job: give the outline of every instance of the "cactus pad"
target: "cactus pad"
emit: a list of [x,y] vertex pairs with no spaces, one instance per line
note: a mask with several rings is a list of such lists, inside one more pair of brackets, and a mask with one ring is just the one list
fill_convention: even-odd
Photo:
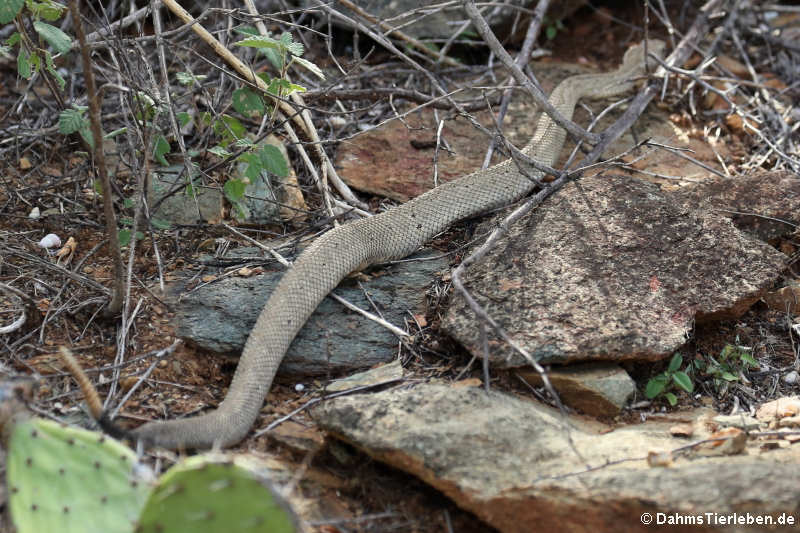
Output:
[[258,463],[250,458],[225,456],[210,454],[190,458],[174,466],[161,477],[149,497],[135,532],[140,533],[169,533],[189,531],[193,533],[235,533],[244,532],[293,533],[297,531],[296,520],[288,507],[270,486],[267,480],[259,471]]
[[116,533],[131,532],[149,491],[145,467],[137,462],[135,454],[122,444],[100,433],[66,426],[48,420],[30,419],[16,425],[9,441],[7,460],[7,483],[11,518],[19,533],[38,533],[52,531],[62,533]]

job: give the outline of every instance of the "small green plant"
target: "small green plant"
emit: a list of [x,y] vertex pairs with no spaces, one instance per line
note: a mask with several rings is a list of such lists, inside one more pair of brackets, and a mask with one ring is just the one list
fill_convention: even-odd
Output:
[[688,393],[692,393],[694,389],[692,380],[687,372],[680,370],[683,363],[683,358],[680,353],[675,353],[672,358],[666,370],[650,379],[646,385],[645,394],[648,399],[654,399],[663,393],[665,397],[671,406],[677,405],[677,396],[669,390],[675,386]]
[[[11,34],[2,46],[4,55],[10,55],[10,49],[18,45],[17,68],[19,75],[26,79],[30,79],[37,72],[42,70],[55,81],[62,92],[66,83],[55,67],[52,51],[58,54],[65,54],[70,50],[72,43],[71,37],[55,26],[43,21],[57,21],[65,12],[66,6],[52,0],[5,0],[0,3],[0,24],[8,24],[16,19],[18,31]],[[23,19],[25,15],[33,20],[32,27],[38,36],[38,42],[25,30],[26,26]]]
[[703,360],[696,361],[698,368],[703,374],[712,378],[715,391],[721,394],[725,394],[730,384],[739,381],[741,373],[753,368],[757,368],[760,364],[753,358],[750,347],[741,346],[737,337],[735,344],[727,344],[721,351],[718,359],[709,355]]
[[558,32],[566,29],[561,20],[553,20],[544,16],[543,23],[545,30],[545,35],[548,40],[553,40],[556,36]]

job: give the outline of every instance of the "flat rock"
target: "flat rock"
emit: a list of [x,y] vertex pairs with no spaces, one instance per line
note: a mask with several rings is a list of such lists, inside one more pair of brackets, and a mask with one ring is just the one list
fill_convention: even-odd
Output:
[[717,179],[683,188],[675,194],[676,200],[692,208],[712,210],[732,220],[737,228],[752,234],[765,241],[773,241],[791,234],[800,224],[800,175],[789,171],[771,171],[731,177],[727,179]]
[[[617,532],[623,523],[625,532],[653,531],[654,524],[644,524],[643,513],[664,521],[688,516],[705,519],[703,531],[732,531],[725,521],[732,513],[771,516],[775,521],[785,512],[794,520],[794,526],[783,526],[784,531],[796,528],[800,506],[800,450],[797,446],[761,453],[753,442],[745,454],[709,457],[690,452],[686,455],[663,453],[686,444],[669,434],[670,422],[653,422],[600,432],[574,418],[568,419],[573,428],[568,434],[565,421],[556,410],[506,394],[476,388],[424,384],[414,388],[338,398],[316,407],[311,414],[325,430],[363,450],[371,456],[422,479],[502,533],[526,533],[532,530],[542,531]],[[660,451],[670,465],[665,468],[648,468],[648,453]],[[696,524],[668,530],[673,531],[698,531]],[[763,531],[757,528],[738,525],[736,531]]]
[[[558,363],[593,360],[656,360],[669,356],[684,343],[695,322],[700,322],[740,317],[779,276],[786,257],[770,246],[737,230],[728,219],[709,213],[693,211],[674,202],[653,184],[627,177],[595,176],[570,184],[516,224],[489,254],[468,270],[464,283],[473,296],[519,345],[540,361]],[[461,295],[454,294],[442,327],[474,354],[481,354],[478,323]],[[492,360],[502,366],[522,366],[526,362],[490,333]]]
[[[546,375],[564,404],[579,410],[585,414],[595,416],[612,416],[618,414],[636,390],[636,384],[626,371],[617,365],[600,363],[588,363],[551,368]],[[543,382],[541,376],[533,368],[525,368],[516,372],[531,385],[541,386]]]
[[[361,315],[348,310],[341,304],[327,297],[320,305],[294,340],[280,367],[280,373],[296,375],[321,375],[368,367],[396,358],[398,341],[394,334]],[[251,278],[226,278],[182,295],[176,305],[175,328],[178,336],[199,347],[217,353],[239,353],[263,306],[283,273],[268,272]],[[389,322],[402,328],[409,313],[424,313],[426,305],[426,291],[435,274],[449,268],[447,259],[429,250],[414,257],[432,257],[428,260],[405,262],[383,267],[381,273],[361,284]],[[346,280],[333,292],[363,309],[374,312],[364,293],[353,280]],[[182,293],[183,289],[179,286],[173,292]]]
[[[351,187],[404,202],[434,188],[434,162],[437,124],[433,109],[423,108],[404,118],[403,122],[394,121],[361,134],[350,142],[341,144],[336,155],[336,164],[341,176]],[[624,152],[643,139],[690,150],[694,158],[713,167],[719,167],[717,157],[726,158],[730,156],[724,142],[690,134],[664,112],[651,105],[631,129],[610,146],[605,155],[611,157]],[[453,153],[440,148],[437,159],[438,183],[446,182],[481,168],[490,139],[462,117],[445,121],[442,134]],[[714,178],[712,173],[685,160],[670,150],[638,149],[622,157],[630,166],[627,171],[633,176],[649,180],[668,188]],[[538,117],[537,107],[527,95],[516,92],[503,123],[503,132],[512,143],[521,148],[532,138]],[[548,92],[564,78],[593,71],[582,66],[557,62],[537,62],[532,66],[543,89]],[[597,125],[598,130],[604,129],[620,116],[625,107],[619,107],[606,115]],[[488,112],[478,112],[473,114],[478,122],[490,130],[495,130],[495,121]],[[589,124],[589,115],[582,106],[575,110],[574,120],[579,124]],[[596,114],[603,110],[608,101],[589,101],[585,104]],[[560,168],[567,160],[570,150],[564,149],[555,168]],[[494,164],[503,159],[495,155]],[[429,148],[414,148],[421,144]]]

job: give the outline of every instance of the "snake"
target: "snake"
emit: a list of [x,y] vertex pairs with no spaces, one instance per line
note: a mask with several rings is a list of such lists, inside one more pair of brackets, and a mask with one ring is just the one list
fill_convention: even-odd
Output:
[[[444,183],[417,197],[381,213],[343,224],[326,232],[305,249],[282,278],[269,297],[247,339],[227,394],[215,410],[193,417],[146,423],[130,432],[130,436],[146,445],[174,449],[198,449],[231,446],[241,442],[254,424],[282,360],[295,336],[321,302],[347,275],[373,264],[400,259],[414,252],[435,236],[457,221],[479,215],[514,202],[537,188],[546,173],[536,169],[523,168],[510,158],[502,162]],[[645,50],[660,55],[664,45],[660,41],[650,40],[633,46],[625,53],[621,65],[611,72],[574,75],[563,80],[553,90],[548,100],[562,116],[571,119],[578,100],[582,98],[605,98],[619,95],[631,89],[636,78],[645,74]],[[555,164],[565,142],[566,132],[546,113],[542,112],[531,140],[522,150],[525,155],[547,166]]]

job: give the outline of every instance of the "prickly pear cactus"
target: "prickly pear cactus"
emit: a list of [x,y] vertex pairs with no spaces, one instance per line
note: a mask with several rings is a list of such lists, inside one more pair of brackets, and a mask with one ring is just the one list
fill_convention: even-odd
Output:
[[100,433],[61,425],[48,420],[32,419],[16,424],[8,443],[7,468],[7,488],[12,521],[19,533],[57,532],[62,533],[130,533],[149,492],[148,469],[137,462],[135,454],[122,444]]
[[294,533],[301,530],[296,526],[297,521],[286,503],[275,493],[264,476],[259,472],[258,463],[243,456],[237,457],[210,454],[189,458],[174,466],[159,479],[146,504],[136,529],[136,533],[177,533],[190,531],[194,533],[242,533]]

